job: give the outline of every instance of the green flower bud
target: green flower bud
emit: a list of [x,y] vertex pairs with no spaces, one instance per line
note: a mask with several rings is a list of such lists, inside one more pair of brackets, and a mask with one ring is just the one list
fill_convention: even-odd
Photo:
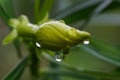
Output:
[[89,39],[90,35],[88,32],[78,30],[67,25],[66,24],[59,21],[49,21],[51,22],[47,22],[39,26],[38,30],[36,31],[35,36],[37,41],[41,46],[50,50],[57,51],[69,49],[69,48],[78,44],[84,41],[85,40]]
[[38,47],[42,47],[53,51],[61,51],[65,54],[68,53],[70,48],[80,43],[84,43],[83,42],[86,44],[90,43],[88,41],[90,37],[90,33],[89,33],[85,31],[81,31],[71,27],[67,25],[62,21],[51,21],[44,23],[41,25],[39,25],[31,24],[26,16],[23,15],[21,16],[17,19],[10,19],[10,25],[14,28],[11,34],[6,37],[3,42],[5,44],[7,44],[12,41],[18,36],[24,37],[26,38],[30,38],[34,40],[35,42],[36,40],[36,44]]

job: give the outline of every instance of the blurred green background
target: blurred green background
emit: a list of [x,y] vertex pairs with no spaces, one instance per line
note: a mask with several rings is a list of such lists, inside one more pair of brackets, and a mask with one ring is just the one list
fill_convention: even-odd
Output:
[[[113,9],[111,7],[111,9],[100,14],[92,18],[89,22],[84,28],[84,30],[90,32],[92,36],[93,37],[97,39],[107,43],[111,45],[115,46],[115,48],[120,49],[120,7]],[[113,64],[95,56],[96,55],[93,55],[77,46],[75,46],[70,50],[70,54],[68,54],[66,58],[61,62],[64,62],[69,65],[75,67],[79,67],[83,69],[88,70],[108,72],[112,72],[116,71],[119,67],[119,66]],[[12,43],[6,46],[4,46],[2,45],[2,41],[7,35],[10,31],[6,24],[5,24],[1,18],[0,19],[0,79],[2,79],[19,61],[19,60],[17,57],[16,51],[14,46]],[[13,0],[14,8],[16,15],[16,17],[21,16],[19,15],[24,14],[28,16],[32,23],[33,19],[32,21],[34,15],[33,12],[34,4],[34,0]],[[55,0],[54,4],[51,11],[50,17],[53,18],[58,15],[62,13],[61,12],[70,7],[75,5],[82,4],[82,2],[89,1],[91,0]],[[30,80],[30,76],[29,69],[28,67],[20,79],[21,80]],[[28,53],[27,49],[26,51],[26,47],[22,42],[21,47],[23,55],[27,55]],[[73,26],[78,28],[82,23],[82,21],[77,21],[74,23],[70,23],[69,25]],[[81,79],[76,79],[69,77],[62,77],[62,80],[79,80]],[[59,19],[60,17],[59,16],[55,18],[55,19]],[[6,4],[10,2],[7,0]],[[95,1],[97,0],[93,0]],[[109,54],[108,52],[107,54]]]

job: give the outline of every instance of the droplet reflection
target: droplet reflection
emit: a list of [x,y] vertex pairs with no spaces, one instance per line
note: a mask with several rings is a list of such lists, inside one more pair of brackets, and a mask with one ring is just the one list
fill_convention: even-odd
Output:
[[39,47],[41,47],[41,45],[37,42],[36,41],[36,46]]
[[87,40],[86,39],[83,43],[85,44],[89,44],[90,42]]
[[62,62],[63,57],[62,53],[57,52],[55,56],[56,61],[60,62],[61,60]]

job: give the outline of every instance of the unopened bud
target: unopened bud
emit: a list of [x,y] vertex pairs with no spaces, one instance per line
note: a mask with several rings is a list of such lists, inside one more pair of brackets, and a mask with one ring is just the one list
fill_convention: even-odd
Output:
[[35,35],[37,42],[39,42],[40,45],[45,48],[56,51],[58,50],[58,51],[63,49],[67,49],[65,48],[69,49],[69,48],[78,44],[82,42],[90,37],[90,34],[87,32],[78,30],[67,25],[66,24],[59,21],[49,21],[51,22],[47,22],[39,26],[38,30],[36,31]]

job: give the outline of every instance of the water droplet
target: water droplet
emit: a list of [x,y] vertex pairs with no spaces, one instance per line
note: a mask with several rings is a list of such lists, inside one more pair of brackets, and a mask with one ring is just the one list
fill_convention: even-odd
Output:
[[41,45],[37,42],[36,41],[36,46],[39,47],[41,47]]
[[62,55],[56,55],[55,57],[56,61],[60,62],[61,60],[62,62]]
[[58,52],[57,52],[55,56],[56,61],[60,62],[60,60],[61,62],[63,58],[63,54]]
[[89,44],[90,42],[87,40],[86,39],[83,43],[85,44]]

